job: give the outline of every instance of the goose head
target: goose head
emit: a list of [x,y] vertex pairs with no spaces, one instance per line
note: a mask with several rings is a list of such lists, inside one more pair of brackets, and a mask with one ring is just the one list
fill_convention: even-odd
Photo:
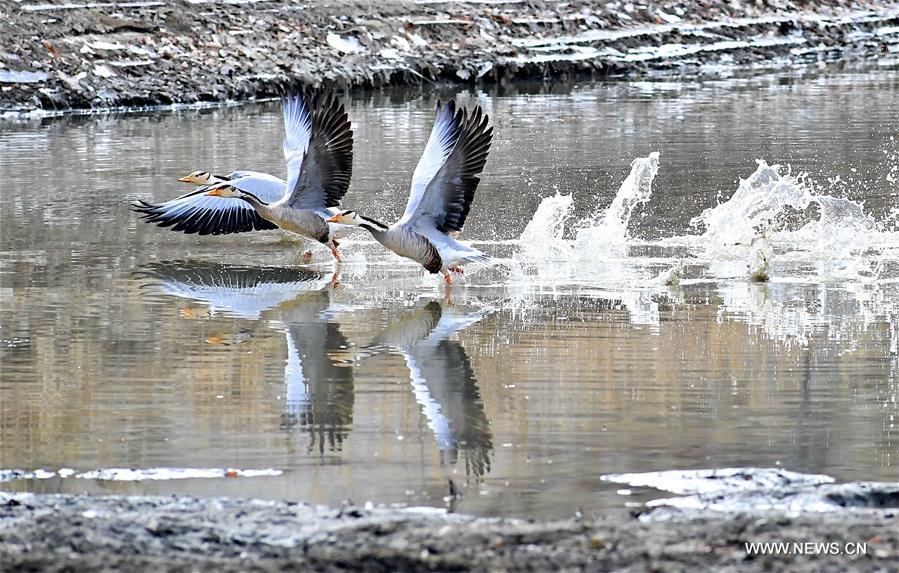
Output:
[[244,200],[252,204],[262,205],[266,205],[266,203],[250,192],[244,191],[227,182],[215,183],[209,186],[209,190],[204,193],[207,196],[226,198],[235,198]]
[[187,175],[178,179],[179,182],[187,183],[199,186],[206,185],[212,183],[214,183],[216,178],[210,173],[206,171],[195,171]]
[[369,230],[384,231],[388,229],[387,225],[370,218],[364,216],[352,210],[345,210],[327,219],[326,222],[331,223],[335,223],[350,226],[358,226]]
[[325,220],[330,223],[335,223],[352,226],[362,226],[366,221],[362,216],[353,210],[345,210]]

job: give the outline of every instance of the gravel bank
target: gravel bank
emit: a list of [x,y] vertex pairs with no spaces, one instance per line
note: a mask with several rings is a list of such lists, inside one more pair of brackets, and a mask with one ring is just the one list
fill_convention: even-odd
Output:
[[0,112],[81,109],[249,100],[275,95],[281,82],[298,79],[344,87],[359,87],[450,82],[466,84],[618,76],[726,74],[756,68],[776,68],[830,61],[896,66],[899,59],[899,10],[893,2],[770,0],[751,2],[725,2],[714,0],[664,0],[659,2],[495,0],[401,2],[365,0],[303,4],[284,0],[244,0],[236,3],[199,0],[104,2],[85,0],[4,0],[0,5]]
[[[786,569],[797,572],[894,571],[899,559],[899,529],[895,509],[857,509],[816,514],[708,515],[658,521],[635,519],[568,520],[538,523],[516,520],[485,519],[440,513],[436,510],[334,509],[294,503],[182,497],[100,497],[64,495],[0,494],[0,557],[4,571],[399,571],[550,571],[611,570],[622,571],[766,571]],[[866,543],[866,554],[747,556],[745,542],[832,543],[842,551],[846,543]]]

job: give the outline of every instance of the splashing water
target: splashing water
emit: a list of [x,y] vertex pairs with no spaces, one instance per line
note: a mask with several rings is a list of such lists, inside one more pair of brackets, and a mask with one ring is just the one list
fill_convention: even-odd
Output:
[[[722,257],[743,254],[736,247],[744,247],[763,234],[771,240],[787,243],[790,248],[808,251],[820,256],[847,258],[856,255],[865,249],[876,224],[864,211],[862,205],[847,199],[814,194],[802,177],[781,172],[780,165],[770,165],[759,159],[757,169],[750,177],[741,181],[737,190],[729,200],[705,211],[690,221],[692,225],[706,227],[703,236],[707,255]],[[818,210],[818,218],[806,223],[793,231],[787,230],[809,217],[809,213],[813,208]]]
[[565,259],[570,256],[571,247],[570,243],[564,240],[565,227],[572,215],[573,199],[571,195],[558,195],[543,199],[529,222],[520,236],[521,256],[527,260],[551,260],[559,258]]
[[607,209],[600,211],[590,219],[579,222],[576,243],[576,248],[588,254],[601,255],[605,252],[613,251],[622,254],[629,238],[628,227],[632,214],[637,206],[647,202],[651,198],[653,182],[659,170],[659,152],[652,152],[646,157],[634,159],[630,173],[622,183],[612,202]]
[[[899,224],[899,207],[878,224],[858,202],[817,192],[802,176],[760,160],[755,171],[741,182],[731,197],[690,220],[702,232],[650,241],[641,240],[639,252],[628,247],[635,243],[629,227],[636,208],[651,199],[653,182],[659,169],[659,153],[633,160],[631,170],[609,206],[580,221],[574,217],[572,196],[558,195],[544,199],[518,240],[518,250],[514,253],[512,282],[521,288],[522,303],[536,290],[576,289],[583,294],[616,299],[630,311],[632,323],[649,325],[654,333],[659,323],[658,296],[672,297],[674,289],[709,280],[718,282],[722,305],[718,317],[722,322],[738,316],[762,328],[773,338],[806,345],[812,332],[821,331],[848,341],[856,340],[866,328],[889,320],[892,326],[887,334],[893,354],[899,346],[899,327],[893,324],[899,313],[899,303],[895,299],[895,284],[899,276],[899,243],[895,229]],[[840,290],[851,293],[852,312],[864,318],[841,327],[831,321],[847,310],[820,283],[840,280]],[[809,309],[795,300],[813,296]],[[770,277],[774,284],[752,284],[752,280],[766,280]]]
[[[600,209],[592,216],[572,223],[573,197],[560,195],[544,198],[520,237],[521,255],[527,260],[554,258],[601,259],[610,254],[623,255],[629,238],[628,226],[635,208],[649,200],[652,193],[652,183],[659,169],[659,152],[654,152],[645,157],[634,159],[630,173],[620,186],[611,204],[605,209]],[[569,224],[577,233],[574,241],[565,239]]]

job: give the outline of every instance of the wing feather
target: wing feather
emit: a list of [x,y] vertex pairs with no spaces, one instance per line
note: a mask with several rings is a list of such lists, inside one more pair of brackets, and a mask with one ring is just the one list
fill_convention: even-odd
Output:
[[289,194],[286,198],[286,206],[297,209],[317,209],[337,207],[348,189],[352,173],[353,141],[353,132],[344,106],[331,94],[312,96],[308,92],[298,96],[304,103],[304,109],[308,110],[309,138],[298,165],[289,163],[290,167],[287,188]]
[[282,99],[282,109],[285,128],[285,135],[282,146],[288,172],[286,189],[294,189],[300,176],[304,158],[307,152],[313,131],[313,116],[311,104],[311,94],[307,89],[298,93],[286,95]]
[[[215,235],[275,229],[277,226],[259,216],[249,204],[240,199],[205,196],[205,187],[192,192],[167,202],[157,204],[141,201],[135,202],[132,206],[133,210],[142,214],[144,221],[189,234]],[[265,202],[272,202],[284,195],[284,182],[273,176],[258,173],[234,180],[232,184],[255,195]]]
[[471,114],[465,109],[458,109],[452,100],[444,106],[438,103],[434,126],[425,150],[414,173],[409,202],[400,224],[426,226],[433,226],[444,234],[461,232],[468,215],[487,157],[492,138],[492,128],[488,126],[488,117],[478,105]]

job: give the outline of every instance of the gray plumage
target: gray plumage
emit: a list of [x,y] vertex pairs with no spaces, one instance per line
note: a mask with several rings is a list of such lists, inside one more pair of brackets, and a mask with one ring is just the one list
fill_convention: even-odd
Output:
[[370,231],[374,238],[384,246],[399,255],[416,261],[432,273],[443,272],[450,283],[448,270],[457,270],[457,266],[464,263],[489,261],[485,254],[456,240],[467,218],[486,160],[492,138],[492,128],[488,127],[488,117],[478,105],[471,114],[465,108],[457,109],[454,100],[444,106],[438,102],[435,121],[426,147],[413,175],[409,199],[403,217],[389,227],[372,219],[347,211],[332,220],[360,226]]
[[[187,233],[222,234],[279,228],[325,243],[345,228],[339,225],[327,225],[324,220],[337,213],[336,208],[347,191],[352,174],[353,134],[344,106],[331,94],[316,94],[308,90],[282,98],[285,127],[283,149],[288,169],[287,181],[257,172],[236,172],[224,181],[220,181],[162,204],[137,202],[133,209],[143,214],[146,221]],[[337,255],[335,241],[331,250]]]

